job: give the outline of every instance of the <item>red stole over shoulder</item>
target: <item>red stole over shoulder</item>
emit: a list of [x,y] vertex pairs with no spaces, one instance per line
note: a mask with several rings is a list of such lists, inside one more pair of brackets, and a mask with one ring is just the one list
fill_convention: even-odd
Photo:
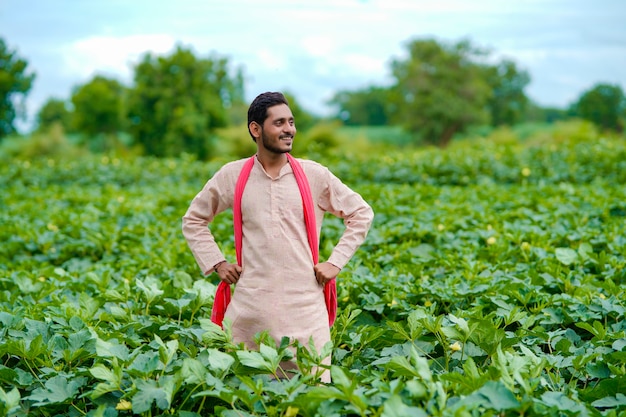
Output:
[[[304,211],[304,219],[310,248],[314,265],[319,262],[319,247],[313,199],[307,178],[299,162],[288,153],[287,157],[292,169],[301,194]],[[235,188],[233,206],[233,220],[236,256],[238,265],[242,266],[242,224],[241,201],[244,190],[254,163],[255,156],[251,156],[245,163],[238,178]],[[221,281],[217,288],[211,317],[211,321],[221,326],[228,305],[231,299],[231,292],[230,285]],[[333,325],[336,318],[337,308],[336,280],[332,279],[324,285],[324,296],[329,318],[329,328]]]

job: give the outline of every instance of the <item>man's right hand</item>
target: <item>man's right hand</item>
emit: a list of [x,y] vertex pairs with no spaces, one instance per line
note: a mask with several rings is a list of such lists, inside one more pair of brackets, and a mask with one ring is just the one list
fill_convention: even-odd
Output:
[[231,264],[227,262],[223,262],[218,264],[215,270],[221,280],[228,284],[235,284],[239,279],[242,269],[239,265],[235,264]]

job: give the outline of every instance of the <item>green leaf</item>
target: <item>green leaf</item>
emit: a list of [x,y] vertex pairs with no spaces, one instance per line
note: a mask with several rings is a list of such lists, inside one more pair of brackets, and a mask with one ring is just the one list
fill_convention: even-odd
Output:
[[130,371],[136,371],[140,374],[146,376],[160,369],[161,367],[161,363],[159,359],[159,353],[154,351],[149,352],[141,353],[137,355],[127,369]]
[[259,349],[262,356],[271,364],[272,368],[272,369],[276,369],[279,363],[279,356],[277,351],[273,348],[264,344],[261,344]]
[[387,369],[393,371],[396,376],[419,377],[419,373],[413,366],[406,357],[402,356],[396,356],[391,359],[386,365]]
[[151,304],[154,300],[158,298],[164,294],[163,290],[159,288],[160,284],[158,280],[153,277],[147,277],[144,282],[138,278],[135,282],[138,288],[139,288],[146,298],[148,303]]
[[555,408],[562,411],[574,411],[580,408],[579,404],[568,397],[563,393],[559,392],[553,392],[549,391],[542,394],[541,399],[547,406]]
[[203,306],[211,304],[213,302],[216,286],[205,280],[195,280],[192,289],[186,289],[185,292],[196,295],[196,302],[199,306]]
[[614,396],[626,392],[626,376],[621,375],[617,377],[603,380],[598,382],[598,384],[590,388],[579,390],[581,398],[582,399],[587,402],[591,402],[608,396]]
[[33,406],[42,406],[50,404],[61,404],[70,399],[72,399],[78,394],[79,388],[83,387],[87,382],[87,378],[83,377],[80,377],[69,380],[62,376],[54,376],[46,381],[43,388],[36,388],[31,395],[25,398],[33,402]]
[[405,417],[409,416],[414,417],[425,417],[429,415],[426,412],[420,408],[414,407],[409,406],[403,403],[401,397],[398,395],[393,395],[384,403],[383,408],[383,413],[380,415],[383,417]]
[[5,415],[9,416],[20,407],[20,394],[19,390],[15,387],[9,392],[5,392],[0,385],[0,412],[4,411]]
[[208,349],[208,358],[211,369],[219,371],[220,374],[223,374],[228,371],[235,361],[235,359],[230,355],[220,351],[216,349]]
[[259,352],[249,351],[237,351],[236,353],[239,360],[243,365],[248,367],[267,372],[274,372],[275,370],[270,362],[265,359]]
[[119,384],[121,381],[112,370],[108,368],[102,364],[97,364],[88,371],[95,377],[95,378],[109,382],[113,384]]
[[146,412],[151,408],[153,401],[157,407],[163,410],[170,408],[174,387],[174,383],[171,377],[166,376],[159,379],[159,381],[149,380],[136,380],[135,383],[138,391],[132,396],[132,408],[134,413],[139,414]]
[[592,406],[600,408],[612,408],[626,405],[626,395],[619,393],[614,396],[607,396],[593,402]]
[[562,264],[566,265],[570,265],[574,263],[578,258],[578,253],[570,248],[561,248],[556,248],[555,253],[556,257]]
[[9,385],[15,385],[18,376],[16,371],[1,364],[0,365],[0,381]]
[[182,366],[180,370],[180,374],[184,382],[187,384],[199,385],[205,383],[205,377],[207,373],[206,369],[201,362],[195,359],[191,358],[184,358]]
[[333,365],[331,368],[331,376],[333,383],[336,387],[341,388],[345,392],[351,392],[356,382],[354,378],[349,377],[347,372],[342,368],[338,366]]
[[463,341],[464,340],[468,337],[470,332],[468,324],[466,320],[462,318],[457,317],[452,314],[448,314],[448,319],[456,325],[461,331],[464,337]]
[[622,339],[615,340],[612,345],[612,348],[617,351],[622,351],[626,345],[626,338],[620,338]]
[[98,338],[96,341],[96,352],[98,356],[109,358],[116,358],[125,361],[129,358],[129,352],[128,348],[124,345],[119,343],[116,339],[112,339],[108,341]]
[[582,242],[584,243],[581,243],[578,249],[578,253],[580,257],[583,261],[589,260],[592,254],[593,256],[593,249],[592,245],[586,242]]
[[68,337],[68,348],[71,350],[78,351],[79,349],[83,349],[91,353],[95,353],[95,340],[89,330],[84,329],[75,333],[71,333]]
[[489,402],[489,407],[498,411],[513,409],[520,407],[519,401],[515,398],[514,394],[499,381],[489,381],[478,390],[477,393],[485,398]]

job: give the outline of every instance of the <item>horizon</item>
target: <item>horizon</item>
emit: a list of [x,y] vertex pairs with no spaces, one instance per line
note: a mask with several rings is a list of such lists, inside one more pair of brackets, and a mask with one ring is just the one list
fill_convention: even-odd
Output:
[[[446,44],[468,39],[474,47],[490,49],[493,60],[510,59],[530,75],[531,81],[525,90],[528,97],[542,107],[566,108],[585,91],[602,82],[626,88],[626,4],[615,0],[602,0],[592,6],[581,0],[528,1],[521,4],[503,4],[494,0],[483,0],[470,4],[457,0],[448,0],[434,4],[419,0],[324,0],[313,3],[300,0],[266,4],[249,0],[235,0],[226,4],[191,0],[181,4],[113,1],[76,2],[65,0],[58,2],[6,0],[0,7],[0,34],[9,48],[28,62],[28,69],[37,75],[26,101],[28,120],[19,122],[20,129],[33,125],[36,112],[50,98],[69,100],[73,89],[99,75],[114,78],[128,86],[132,86],[132,68],[144,54],[168,55],[178,44],[190,49],[199,57],[214,55],[227,58],[232,68],[243,68],[245,100],[250,100],[260,92],[274,90],[290,92],[304,109],[319,116],[332,115],[327,103],[337,91],[388,85],[390,81],[389,61],[403,57],[407,41],[419,38],[433,38]],[[285,23],[286,31],[275,30],[281,22]]]

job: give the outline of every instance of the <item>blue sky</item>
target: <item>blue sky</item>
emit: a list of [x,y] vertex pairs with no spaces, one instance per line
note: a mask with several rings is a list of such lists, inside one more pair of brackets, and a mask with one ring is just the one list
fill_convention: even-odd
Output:
[[30,120],[48,97],[69,98],[74,87],[86,82],[96,74],[111,76],[130,85],[133,66],[146,51],[166,55],[178,44],[192,48],[199,57],[214,54],[227,58],[233,67],[242,67],[246,80],[246,95],[249,100],[264,90],[290,91],[305,108],[322,115],[331,112],[326,103],[336,91],[385,84],[390,80],[389,61],[404,57],[407,42],[415,38],[433,37],[445,43],[469,39],[474,46],[492,49],[494,58],[510,58],[530,74],[532,80],[526,91],[540,105],[565,107],[597,82],[617,83],[626,91],[626,0],[530,0],[520,1],[482,0],[313,0],[276,0],[269,2],[254,0],[181,0],[177,1],[67,0],[0,0],[0,36],[27,61],[38,76],[26,102]]

